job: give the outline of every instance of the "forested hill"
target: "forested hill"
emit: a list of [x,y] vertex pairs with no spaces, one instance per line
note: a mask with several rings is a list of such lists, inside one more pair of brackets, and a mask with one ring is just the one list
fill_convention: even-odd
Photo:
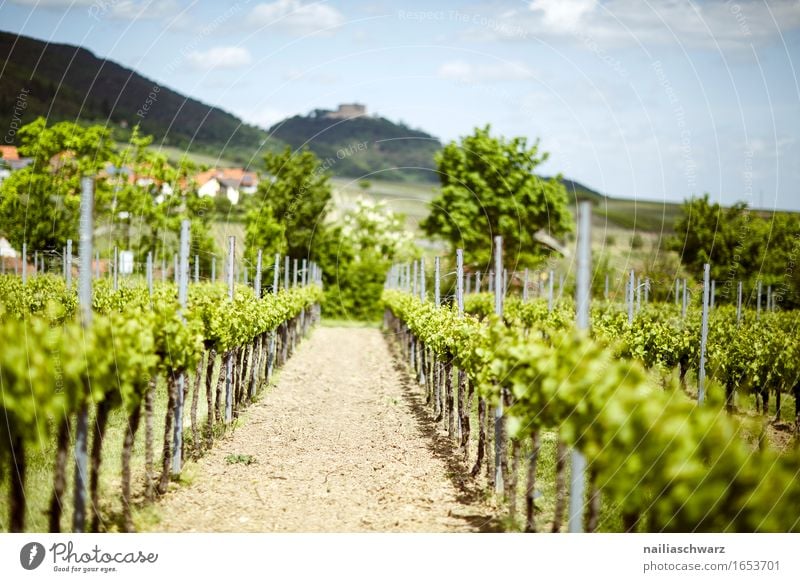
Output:
[[412,129],[401,123],[395,123],[381,117],[365,116],[343,119],[328,117],[325,110],[317,110],[306,116],[296,116],[283,120],[270,128],[270,134],[293,147],[307,146],[318,155],[333,174],[341,176],[410,181],[437,182],[438,177],[435,171],[434,154],[442,147],[438,139],[420,130]]
[[120,125],[131,127],[139,122],[145,134],[153,135],[157,143],[183,148],[192,143],[191,151],[209,153],[233,160],[247,160],[268,136],[263,130],[246,124],[232,114],[182,95],[116,63],[99,58],[84,48],[63,44],[48,43],[28,37],[0,31],[0,61],[6,66],[0,78],[0,111],[11,112],[22,92],[27,96],[21,123],[27,123],[41,115],[52,121],[64,120],[108,123],[120,133]]

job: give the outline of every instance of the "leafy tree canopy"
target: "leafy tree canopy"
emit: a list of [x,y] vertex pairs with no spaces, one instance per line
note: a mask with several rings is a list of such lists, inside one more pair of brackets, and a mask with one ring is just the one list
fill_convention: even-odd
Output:
[[332,193],[329,176],[313,152],[307,150],[295,151],[287,148],[279,153],[269,153],[265,155],[265,169],[268,176],[259,183],[258,191],[251,199],[252,206],[247,214],[247,228],[251,240],[267,247],[270,243],[267,237],[279,232],[278,224],[284,229],[287,253],[294,258],[313,258],[313,238],[323,227]]
[[442,238],[450,243],[452,249],[464,248],[465,263],[484,269],[490,263],[493,236],[503,236],[505,265],[510,268],[537,264],[550,254],[550,250],[535,239],[534,234],[541,229],[552,237],[560,237],[572,229],[572,219],[567,204],[567,193],[558,176],[545,181],[538,177],[535,169],[548,158],[548,153],[540,153],[538,141],[531,146],[523,136],[510,139],[492,136],[488,125],[463,138],[459,143],[451,142],[436,156],[442,192],[430,205],[431,213],[421,226],[428,235]]
[[0,230],[17,249],[25,242],[31,250],[60,250],[69,238],[78,241],[78,233],[82,176],[95,176],[94,217],[95,235],[107,249],[113,246],[133,250],[142,262],[148,251],[168,259],[176,252],[181,220],[192,219],[192,252],[201,256],[206,265],[215,248],[210,232],[213,200],[200,198],[190,177],[197,168],[185,160],[174,166],[169,164],[164,156],[146,148],[153,139],[140,134],[137,127],[132,128],[129,143],[119,146],[113,141],[107,129],[101,126],[84,126],[70,122],[61,122],[48,126],[42,117],[19,129],[20,153],[33,159],[29,166],[12,172],[0,187]]
[[738,282],[742,280],[746,296],[761,280],[765,292],[769,285],[776,294],[776,302],[788,306],[800,306],[800,269],[796,268],[800,254],[800,222],[795,215],[784,213],[763,214],[748,208],[743,201],[726,208],[710,201],[709,194],[700,197],[694,197],[684,202],[681,215],[676,221],[674,228],[675,234],[668,242],[669,248],[676,251],[686,269],[698,278],[702,277],[703,265],[709,262],[711,278],[716,280],[717,293],[724,300],[735,301]]

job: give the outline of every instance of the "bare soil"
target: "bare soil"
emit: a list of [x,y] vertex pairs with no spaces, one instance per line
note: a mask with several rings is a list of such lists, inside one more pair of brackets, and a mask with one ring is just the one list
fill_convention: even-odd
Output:
[[[156,506],[157,521],[147,527],[153,531],[250,532],[465,532],[495,530],[491,508],[461,480],[446,439],[441,438],[423,405],[420,387],[412,386],[394,358],[379,330],[360,328],[318,328],[301,346],[279,374],[277,385],[247,411],[242,424],[194,466],[191,485],[176,488]],[[252,456],[252,464],[230,461],[248,459]]]

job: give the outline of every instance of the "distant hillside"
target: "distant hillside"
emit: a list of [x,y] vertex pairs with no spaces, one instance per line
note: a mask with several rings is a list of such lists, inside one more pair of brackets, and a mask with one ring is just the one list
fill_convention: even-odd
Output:
[[580,201],[589,200],[596,204],[601,201],[605,200],[606,196],[580,183],[563,177],[561,181],[567,190],[570,201]]
[[[64,120],[105,123],[108,119],[116,129],[116,137],[124,139],[124,131],[119,131],[120,124],[131,127],[139,121],[144,132],[154,136],[157,143],[184,149],[191,143],[191,152],[219,155],[235,161],[246,162],[266,139],[270,149],[276,146],[262,129],[248,125],[229,113],[184,96],[113,62],[100,59],[84,48],[62,44],[50,44],[31,38],[0,31],[0,62],[6,64],[0,80],[0,111],[9,118],[22,89],[27,90],[27,106],[22,117],[22,123],[26,123],[38,116],[48,116],[51,121]],[[155,100],[142,120],[137,114],[156,87]]]
[[378,117],[363,116],[346,119],[328,117],[325,110],[316,110],[307,116],[294,116],[278,123],[268,130],[273,136],[295,148],[306,146],[317,154],[331,173],[338,176],[405,181],[435,182],[439,179],[435,171],[434,154],[442,147],[438,139],[424,132]]

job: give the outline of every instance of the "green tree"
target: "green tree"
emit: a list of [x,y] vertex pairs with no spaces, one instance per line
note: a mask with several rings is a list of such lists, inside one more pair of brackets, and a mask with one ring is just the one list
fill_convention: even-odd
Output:
[[138,126],[133,128],[128,144],[113,153],[111,167],[115,172],[108,178],[112,191],[112,209],[108,231],[111,235],[110,244],[134,251],[142,263],[149,251],[156,257],[165,257],[169,263],[172,255],[178,251],[181,223],[185,219],[191,220],[190,264],[195,254],[200,258],[202,272],[209,273],[212,254],[217,250],[211,233],[214,200],[200,197],[192,180],[196,165],[184,158],[175,165],[169,164],[165,156],[148,149],[153,137],[140,135]]
[[441,193],[430,205],[431,213],[421,226],[427,234],[445,239],[454,248],[463,247],[466,263],[478,266],[490,264],[493,236],[503,236],[505,264],[512,269],[518,264],[534,265],[550,254],[550,250],[533,237],[539,229],[553,237],[559,237],[571,230],[572,221],[567,205],[567,192],[557,177],[545,181],[535,174],[536,168],[548,158],[548,154],[539,152],[538,141],[530,147],[525,137],[509,139],[492,136],[488,125],[462,138],[460,143],[450,142],[436,157],[441,185]]
[[731,276],[738,279],[745,277],[753,265],[753,230],[759,219],[754,215],[741,203],[728,208],[723,208],[717,203],[711,203],[707,192],[702,198],[693,197],[683,203],[681,215],[674,225],[674,235],[668,242],[668,247],[677,252],[688,271],[696,276],[701,276],[704,263],[711,263],[711,277],[717,279]]
[[175,166],[168,164],[166,157],[149,149],[152,138],[140,134],[137,126],[132,129],[128,143],[118,148],[103,126],[82,126],[65,121],[48,127],[42,117],[19,130],[20,152],[34,159],[30,165],[14,172],[0,187],[0,229],[18,249],[26,241],[30,250],[60,249],[69,237],[77,242],[81,191],[80,181],[83,176],[95,176],[94,224],[101,248],[117,247],[133,250],[142,263],[148,251],[168,259],[177,251],[181,220],[187,218],[192,221],[192,252],[200,255],[207,264],[216,246],[210,234],[213,200],[200,198],[190,177],[195,170],[194,165],[184,160]]
[[315,232],[321,229],[327,215],[328,205],[332,195],[329,174],[324,170],[315,154],[308,150],[294,151],[287,147],[283,152],[266,154],[264,158],[266,171],[270,178],[260,181],[257,193],[252,198],[251,204],[268,206],[271,212],[265,212],[259,207],[257,212],[249,212],[245,227],[251,231],[264,231],[268,233],[274,231],[271,227],[262,229],[249,226],[253,220],[276,221],[282,225],[285,231],[286,251],[293,258],[313,258],[313,248]]
[[751,294],[760,280],[765,293],[768,285],[776,292],[776,302],[786,307],[800,306],[800,275],[796,266],[800,253],[800,224],[795,215],[777,212],[766,217],[748,208],[745,203],[739,202],[728,208],[710,202],[709,194],[684,201],[681,214],[674,226],[675,235],[668,242],[668,247],[677,252],[685,269],[699,279],[702,275],[704,263],[710,263],[710,277],[716,280],[718,299],[735,302],[737,283],[743,281],[745,295]]
[[[69,122],[63,122],[47,127],[44,118],[39,118],[19,129],[18,135],[20,154],[33,159],[30,165],[14,172],[0,185],[0,229],[14,246],[18,248],[26,241],[30,250],[60,249],[69,237],[77,241],[80,206],[81,177],[85,175],[97,175],[110,158],[114,144],[108,130],[100,126],[85,127]],[[111,191],[106,180],[97,180],[95,186],[95,218],[107,215],[110,209]]]
[[285,225],[275,219],[271,206],[265,204],[258,208],[251,208],[246,215],[245,248],[245,258],[252,264],[256,263],[258,250],[262,250],[264,265],[269,265],[275,253],[285,254],[287,249]]

